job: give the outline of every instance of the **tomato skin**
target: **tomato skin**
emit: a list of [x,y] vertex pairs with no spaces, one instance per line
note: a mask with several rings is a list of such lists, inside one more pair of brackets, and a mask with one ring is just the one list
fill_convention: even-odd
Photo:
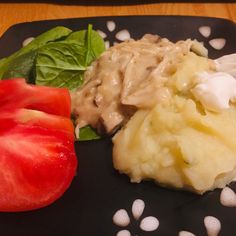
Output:
[[0,212],[10,212],[27,211],[41,208],[49,205],[61,197],[70,185],[75,175],[78,165],[74,147],[74,128],[70,118],[70,97],[69,92],[65,89],[49,88],[41,86],[27,85],[23,79],[17,79],[13,80],[6,80],[0,81]]
[[63,88],[55,88],[43,86],[30,85],[26,83],[24,79],[20,78],[14,78],[16,79],[0,80],[0,110],[10,110],[18,108],[27,108],[42,111],[47,113],[61,116],[70,118],[71,110],[71,102],[70,95],[68,90]]

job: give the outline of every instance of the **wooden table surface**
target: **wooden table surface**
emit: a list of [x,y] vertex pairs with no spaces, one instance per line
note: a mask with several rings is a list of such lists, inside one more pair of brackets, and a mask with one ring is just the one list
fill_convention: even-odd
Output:
[[[86,5],[79,5],[80,0],[78,0],[76,5],[66,5],[55,3],[0,3],[0,35],[2,35],[11,25],[22,22],[39,20],[63,18],[85,17],[96,16],[107,16],[112,15],[116,16],[121,15],[182,15],[207,16],[225,18],[232,20],[236,22],[236,3],[194,3],[196,4],[188,3],[156,3],[146,4],[122,5],[115,6],[115,5],[104,6]],[[129,2],[133,0],[125,0]],[[70,2],[68,0],[63,2]]]

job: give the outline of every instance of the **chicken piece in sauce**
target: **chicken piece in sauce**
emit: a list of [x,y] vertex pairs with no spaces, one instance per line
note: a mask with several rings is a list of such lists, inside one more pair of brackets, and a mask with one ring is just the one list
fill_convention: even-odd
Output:
[[159,36],[147,34],[141,40],[130,40],[116,45],[110,48],[106,51],[89,67],[84,76],[85,80],[84,85],[72,93],[72,111],[76,119],[76,123],[77,129],[89,124],[100,133],[105,133],[112,134],[121,126],[139,109],[149,109],[171,96],[171,92],[165,84],[171,74],[175,73],[178,63],[184,55],[188,54],[192,50],[201,55],[207,56],[207,51],[199,42],[190,40],[182,41],[174,43],[165,38],[160,38]]

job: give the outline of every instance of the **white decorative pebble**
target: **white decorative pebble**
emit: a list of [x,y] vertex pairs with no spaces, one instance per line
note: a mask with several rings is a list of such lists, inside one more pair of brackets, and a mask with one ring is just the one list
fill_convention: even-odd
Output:
[[178,236],[194,236],[196,235],[188,231],[180,231]]
[[128,30],[125,29],[120,31],[116,34],[116,38],[121,41],[124,41],[130,39],[130,34]]
[[24,47],[34,40],[34,37],[30,37],[28,38],[27,38],[23,41],[22,46]]
[[107,21],[107,24],[106,24],[109,31],[111,32],[115,30],[116,26],[115,22],[113,21]]
[[118,232],[116,236],[131,236],[130,232],[127,230],[122,230]]
[[217,39],[213,39],[209,41],[209,43],[213,48],[217,50],[221,50],[225,45],[226,43],[226,39],[222,38],[215,38]]
[[103,39],[107,37],[106,33],[102,32],[104,31],[98,30],[97,31],[97,32]]
[[123,227],[127,226],[130,222],[130,219],[126,210],[125,209],[121,209],[119,210],[114,214],[113,219],[114,224],[118,225],[119,226]]
[[144,231],[154,231],[158,228],[159,224],[159,223],[158,219],[152,216],[150,216],[145,218],[141,221],[140,226],[140,228]]
[[109,41],[105,41],[105,47],[107,50],[110,46],[110,42]]
[[221,224],[219,220],[215,217],[211,216],[206,216],[204,219],[204,224],[206,228],[208,236],[217,236],[219,233],[221,229]]
[[132,213],[135,219],[138,220],[142,214],[144,210],[145,206],[145,205],[144,201],[140,199],[136,199],[133,203],[132,208]]
[[208,26],[201,26],[200,28],[199,26],[199,31],[201,34],[203,36],[207,38],[210,36],[211,32],[211,28]]
[[225,187],[221,192],[220,199],[221,204],[228,207],[235,207],[236,205],[236,195],[234,191],[230,188],[229,187]]

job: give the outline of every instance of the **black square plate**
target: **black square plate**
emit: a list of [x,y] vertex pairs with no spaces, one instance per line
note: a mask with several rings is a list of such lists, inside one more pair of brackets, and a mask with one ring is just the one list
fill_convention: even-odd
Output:
[[[32,236],[50,236],[54,235],[69,236],[114,236],[121,230],[126,229],[130,231],[131,235],[146,236],[167,236],[178,235],[181,230],[185,230],[200,236],[207,235],[203,221],[205,216],[213,216],[219,219],[222,227],[219,235],[228,236],[235,236],[235,227],[236,208],[223,207],[219,200],[221,190],[209,192],[201,196],[182,191],[175,191],[159,187],[151,182],[144,182],[140,184],[131,184],[128,177],[121,175],[112,168],[112,144],[110,138],[101,140],[75,143],[79,164],[78,173],[68,191],[60,199],[50,206],[39,210],[22,213],[0,213],[0,235],[9,236]],[[146,33],[158,34],[174,41],[190,38],[202,41],[208,49],[210,58],[216,58],[223,55],[236,52],[236,25],[230,21],[216,18],[173,16],[129,16],[125,17],[106,17],[67,19],[23,23],[12,26],[0,39],[0,57],[7,56],[21,47],[24,39],[37,35],[55,26],[62,25],[68,27],[73,30],[86,29],[89,23],[93,24],[94,29],[103,31],[108,36],[104,39],[112,45],[116,40],[116,34],[123,29],[128,29],[132,38],[137,39]],[[117,210],[122,208],[127,210],[131,220],[130,224],[123,228],[115,225],[111,219]],[[150,215],[156,217],[159,221],[159,226],[156,231],[148,232],[142,231],[139,226],[141,220]],[[140,220],[136,220],[132,217],[131,210],[132,202],[136,199],[143,199],[146,205]],[[226,43],[222,50],[217,50],[212,47],[209,42],[217,38],[224,38]],[[201,26],[210,27],[211,33],[209,37],[205,37],[198,31]],[[107,21],[112,21],[116,24],[114,31],[109,31],[107,27]],[[230,187],[236,191],[236,184],[232,183]]]

